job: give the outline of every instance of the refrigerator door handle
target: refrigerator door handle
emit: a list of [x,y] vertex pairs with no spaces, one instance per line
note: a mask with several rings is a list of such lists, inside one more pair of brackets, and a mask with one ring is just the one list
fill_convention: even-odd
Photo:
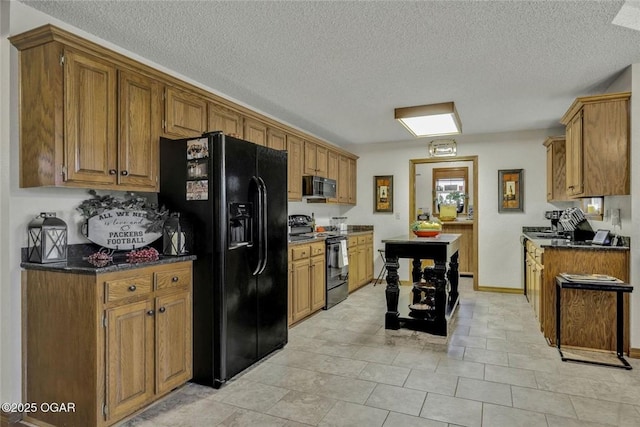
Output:
[[260,257],[262,264],[258,272],[259,275],[265,270],[267,263],[268,252],[267,219],[267,204],[268,200],[267,193],[267,187],[264,181],[261,177],[258,177],[261,189],[260,194],[261,199],[262,197],[260,213],[261,217],[261,226],[260,230],[261,236],[260,235],[262,253]]
[[263,181],[258,177],[252,176],[251,180],[256,184],[257,192],[257,213],[254,217],[256,218],[257,239],[258,253],[258,261],[256,266],[252,274],[254,275],[258,275],[262,272],[263,268],[263,244],[263,230],[264,226],[263,221],[263,209],[264,211],[263,203],[264,199],[263,194]]

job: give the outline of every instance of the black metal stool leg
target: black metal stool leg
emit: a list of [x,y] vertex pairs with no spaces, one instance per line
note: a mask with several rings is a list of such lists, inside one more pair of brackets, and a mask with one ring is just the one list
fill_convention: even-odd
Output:
[[376,279],[374,283],[375,287],[379,282],[385,278],[386,268],[386,260],[384,256],[384,250],[379,249],[378,251],[382,260],[383,264],[379,274]]

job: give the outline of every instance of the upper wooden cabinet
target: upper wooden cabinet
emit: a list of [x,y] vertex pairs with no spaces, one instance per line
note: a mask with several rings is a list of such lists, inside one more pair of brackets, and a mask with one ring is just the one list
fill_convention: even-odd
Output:
[[[327,161],[327,178],[335,180],[337,184],[339,180],[339,156],[337,152],[332,150],[328,150]],[[331,198],[327,198],[327,202],[335,203],[339,201],[339,188],[335,197]]]
[[252,142],[258,145],[267,146],[267,126],[263,123],[259,121],[245,117],[244,122],[244,139],[247,141]]
[[625,92],[578,98],[560,120],[566,127],[566,187],[568,195],[574,197],[588,197],[612,195],[630,195],[630,163],[629,159],[630,133],[629,107],[630,93]]
[[165,110],[164,133],[170,136],[187,137],[196,137],[202,135],[207,129],[207,100],[195,94],[169,86],[165,90]]
[[239,113],[209,101],[208,108],[208,127],[207,131],[221,131],[225,134],[239,138],[243,138],[243,116]]
[[315,175],[327,178],[327,173],[328,149],[324,146],[308,141],[304,141],[304,168],[303,175]]
[[288,166],[288,201],[297,201],[302,200],[302,182],[303,160],[303,140],[288,134],[287,138]]
[[348,204],[352,204],[355,205],[357,201],[357,196],[356,198],[357,190],[357,166],[356,159],[350,158],[348,160],[348,190],[349,188],[348,197]]
[[267,146],[270,148],[282,151],[284,151],[287,149],[286,134],[282,131],[271,128],[267,128]]
[[546,168],[546,184],[547,192],[546,197],[548,202],[563,201],[567,201],[571,199],[567,196],[566,183],[566,149],[565,136],[557,136],[555,137],[548,137],[543,144],[546,148],[547,157]]
[[[160,122],[160,98],[158,82],[150,78],[119,67],[113,63],[57,41],[49,40],[39,32],[12,37],[11,42],[19,49],[20,71],[20,187],[51,186],[105,189],[124,191],[158,191],[157,171]],[[52,29],[45,26],[45,35]]]

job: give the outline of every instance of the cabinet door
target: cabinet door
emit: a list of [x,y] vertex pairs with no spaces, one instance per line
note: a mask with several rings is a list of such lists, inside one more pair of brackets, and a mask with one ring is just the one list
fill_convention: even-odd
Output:
[[[329,149],[327,157],[327,177],[336,181],[338,188],[340,183],[338,183],[339,179],[338,162],[338,153]],[[336,197],[326,199],[328,202],[332,202],[334,203],[338,202],[338,194],[336,194]],[[340,191],[338,189],[337,193]]]
[[65,49],[64,65],[65,69],[64,89],[65,97],[64,107],[65,129],[65,181],[102,184],[115,184],[117,177],[117,131],[116,70],[115,66],[97,59],[69,49]]
[[119,138],[118,183],[129,188],[139,188],[148,191],[158,191],[159,140],[161,124],[160,107],[160,83],[144,76],[125,71],[120,71],[119,76],[119,126],[120,134]]
[[373,280],[373,245],[372,241],[367,243],[365,246],[365,279],[367,283]]
[[187,381],[192,377],[192,327],[191,292],[182,292],[156,298],[156,368],[157,374],[156,393],[160,394],[170,390]]
[[206,131],[207,125],[207,101],[195,94],[179,90],[172,87],[167,87],[165,95],[165,133],[175,136],[186,137],[190,137],[199,136]]
[[307,259],[296,261],[292,263],[293,267],[293,278],[292,282],[293,300],[293,314],[292,312],[293,321],[295,322],[307,316],[311,313],[310,277],[310,263],[308,257]]
[[582,110],[566,125],[566,140],[567,162],[566,182],[567,188],[567,194],[572,195],[579,195],[583,193],[583,167],[582,144]]
[[287,136],[288,166],[288,200],[302,200],[302,182],[303,160],[303,141],[299,138],[289,135]]
[[267,146],[270,148],[282,151],[286,150],[286,134],[283,132],[272,128],[268,128],[267,133]]
[[326,296],[326,285],[325,281],[326,271],[326,263],[324,255],[320,256],[311,257],[310,276],[311,281],[310,285],[311,293],[311,310],[315,311],[325,306]]
[[267,146],[267,127],[261,122],[252,119],[244,118],[244,139],[247,141],[252,142],[258,145]]
[[328,177],[328,148],[318,145],[316,147],[316,175],[323,177]]
[[367,267],[366,269],[367,256],[366,245],[357,245],[357,251],[358,277],[357,281],[358,287],[363,285],[366,281]]
[[208,131],[221,131],[226,135],[230,135],[239,138],[243,138],[243,126],[242,115],[239,113],[216,104],[210,102],[208,105]]
[[317,173],[316,165],[317,161],[317,155],[316,144],[308,141],[304,141],[304,164],[303,175],[316,175]]
[[346,204],[349,203],[349,193],[350,189],[349,172],[349,160],[346,156],[340,155],[338,161],[338,178],[337,187],[338,199],[338,203]]
[[356,193],[357,195],[357,169],[356,160],[349,158],[348,160],[349,166],[348,171],[349,169],[349,176],[348,178],[349,186],[348,203],[355,205],[357,200]]
[[294,272],[294,268],[292,263],[288,263],[288,273],[289,271],[288,278],[288,325],[290,326],[294,323],[293,312],[293,290]]
[[118,419],[135,411],[153,398],[154,394],[154,312],[153,301],[148,300],[124,305],[107,310],[107,355],[106,378],[107,402],[107,418],[112,419]]

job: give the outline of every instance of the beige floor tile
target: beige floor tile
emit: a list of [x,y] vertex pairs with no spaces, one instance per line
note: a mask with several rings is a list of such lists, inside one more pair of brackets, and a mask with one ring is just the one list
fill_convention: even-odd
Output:
[[510,407],[497,405],[487,403],[483,405],[482,425],[489,427],[510,427],[514,426],[523,427],[547,427],[547,422],[544,414]]
[[410,369],[405,367],[394,366],[383,364],[371,363],[367,363],[358,376],[359,379],[385,384],[402,386],[409,375]]
[[535,371],[517,368],[513,368],[494,365],[485,365],[485,375],[484,379],[488,381],[496,382],[532,388],[537,388],[537,384],[535,376]]
[[551,391],[571,395],[596,398],[599,392],[592,387],[593,383],[590,380],[576,376],[570,376],[558,373],[536,372],[535,375],[538,386],[537,388],[541,390]]
[[640,426],[640,414],[633,405],[603,401],[595,399],[576,396],[571,396],[571,400],[575,409],[578,419],[593,422],[597,422],[604,425],[627,426]]
[[[601,423],[596,422],[592,422],[576,419],[547,414],[546,416],[547,420],[548,427],[607,427]],[[638,427],[637,426],[627,426],[630,427]]]
[[390,412],[383,426],[384,427],[447,427],[452,425],[445,422],[436,421],[427,419],[394,412]]
[[313,394],[292,391],[287,394],[268,410],[267,414],[307,424],[316,425],[331,409],[335,405],[336,400]]
[[515,386],[512,386],[512,391],[513,407],[565,417],[572,418],[577,418],[577,417],[569,396],[564,394]]
[[421,409],[427,394],[426,392],[382,384],[378,384],[367,401],[365,405],[396,412],[416,416],[420,414]]
[[458,384],[455,395],[455,397],[463,398],[501,405],[506,406],[512,406],[511,386],[507,384],[493,382],[475,379],[465,378],[460,378]]
[[454,396],[458,381],[459,376],[433,372],[429,372],[417,369],[413,369],[409,375],[403,387],[437,393],[443,395]]
[[229,385],[226,391],[226,395],[221,402],[246,409],[262,412],[266,412],[272,407],[284,396],[290,391],[280,387],[245,380],[239,381],[234,384]]
[[240,410],[227,418],[222,422],[218,424],[203,424],[193,425],[193,427],[201,427],[205,425],[209,426],[216,425],[220,427],[253,427],[257,426],[264,427],[282,427],[290,425],[286,419],[276,417],[254,411],[244,410]]
[[361,426],[374,427],[383,425],[388,415],[388,411],[367,406],[346,402],[338,401],[331,410],[318,425],[321,427],[348,427]]
[[437,373],[461,376],[471,378],[476,378],[480,379],[484,378],[484,369],[485,365],[481,363],[452,359],[447,359],[443,358],[439,362],[435,372]]
[[484,363],[488,365],[493,365],[508,366],[508,354],[504,352],[468,347],[467,346],[462,360],[474,362]]
[[480,427],[482,423],[482,403],[477,401],[470,400],[440,395],[433,393],[428,393],[420,415],[422,417],[439,421],[471,427]]

